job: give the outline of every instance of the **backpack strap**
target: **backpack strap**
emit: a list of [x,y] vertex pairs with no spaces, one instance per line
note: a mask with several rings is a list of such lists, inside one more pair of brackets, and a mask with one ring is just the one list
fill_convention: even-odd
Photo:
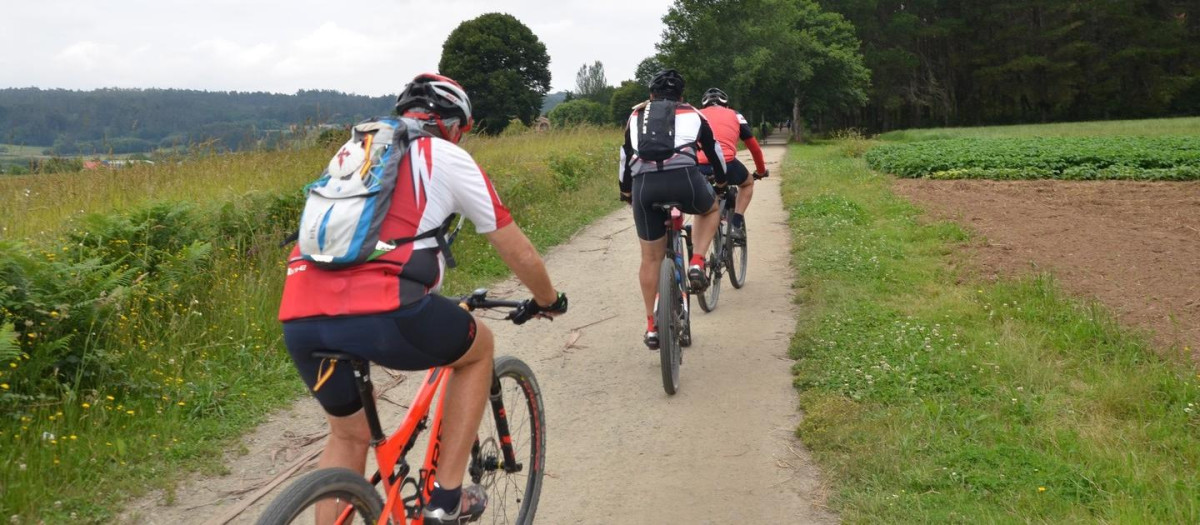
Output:
[[439,252],[441,252],[446,262],[447,268],[455,268],[457,265],[450,248],[450,242],[447,238],[447,234],[458,215],[451,213],[439,227],[419,234],[414,236],[395,239],[387,241],[380,241],[385,244],[390,245],[392,249],[404,244],[430,238],[436,238]]

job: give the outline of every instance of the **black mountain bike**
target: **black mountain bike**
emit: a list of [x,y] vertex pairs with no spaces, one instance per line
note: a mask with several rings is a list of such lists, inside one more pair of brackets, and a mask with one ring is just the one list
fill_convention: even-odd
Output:
[[661,263],[655,309],[655,323],[659,336],[659,347],[664,391],[669,395],[674,395],[679,388],[679,370],[682,360],[682,347],[691,346],[690,313],[690,295],[685,262],[690,258],[691,251],[690,228],[683,225],[683,215],[677,202],[654,203],[653,208],[667,211],[667,252]]

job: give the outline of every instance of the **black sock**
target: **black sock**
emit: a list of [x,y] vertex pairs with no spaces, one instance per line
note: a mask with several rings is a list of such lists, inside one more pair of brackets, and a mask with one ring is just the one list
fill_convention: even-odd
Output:
[[732,220],[732,225],[736,227],[742,227],[744,224],[744,217],[742,214],[734,213]]
[[453,511],[458,509],[460,505],[462,489],[461,485],[452,489],[447,489],[442,487],[435,482],[434,489],[431,494],[428,506],[432,508],[437,508],[449,511]]

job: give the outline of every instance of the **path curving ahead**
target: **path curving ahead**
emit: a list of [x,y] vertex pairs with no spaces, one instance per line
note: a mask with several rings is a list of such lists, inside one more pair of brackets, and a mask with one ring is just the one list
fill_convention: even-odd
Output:
[[[693,347],[685,349],[679,394],[668,397],[662,389],[658,355],[641,345],[644,320],[637,284],[638,245],[630,210],[626,207],[596,222],[547,255],[547,266],[556,284],[571,297],[571,312],[553,322],[531,322],[521,327],[489,320],[497,336],[497,355],[514,354],[531,365],[543,389],[547,419],[547,472],[537,517],[537,523],[833,523],[838,519],[823,508],[824,494],[817,469],[792,433],[800,419],[787,350],[795,324],[787,226],[779,192],[779,163],[787,149],[780,144],[763,147],[773,177],[759,182],[747,217],[751,257],[746,287],[737,291],[725,282],[717,311],[705,315],[693,301]],[[246,454],[230,458],[228,475],[196,480],[178,488],[173,505],[162,505],[163,495],[155,494],[129,509],[126,518],[143,523],[179,524],[212,522],[252,492],[322,441],[304,443],[325,429],[317,404],[305,398],[245,438]],[[405,381],[384,397],[406,405],[416,381]],[[511,281],[492,287],[495,297],[523,297],[528,294]],[[389,402],[379,403],[385,424],[398,422],[402,410]],[[232,523],[250,523],[273,493],[235,518]],[[376,385],[390,382],[381,376]],[[747,153],[742,161],[752,166]]]

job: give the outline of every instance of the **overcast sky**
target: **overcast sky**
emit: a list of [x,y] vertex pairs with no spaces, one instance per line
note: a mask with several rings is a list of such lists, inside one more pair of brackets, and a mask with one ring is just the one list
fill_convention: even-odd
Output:
[[293,93],[300,89],[331,89],[374,96],[394,94],[417,73],[436,70],[444,40],[458,24],[488,12],[508,12],[526,24],[546,46],[551,60],[552,91],[574,89],[576,71],[585,63],[602,60],[610,85],[631,78],[638,62],[652,54],[663,30],[661,19],[672,2],[668,0],[565,0],[540,2],[529,0],[376,0],[369,2],[298,0],[4,0],[0,14],[0,87],[91,89],[106,87],[177,88]]

